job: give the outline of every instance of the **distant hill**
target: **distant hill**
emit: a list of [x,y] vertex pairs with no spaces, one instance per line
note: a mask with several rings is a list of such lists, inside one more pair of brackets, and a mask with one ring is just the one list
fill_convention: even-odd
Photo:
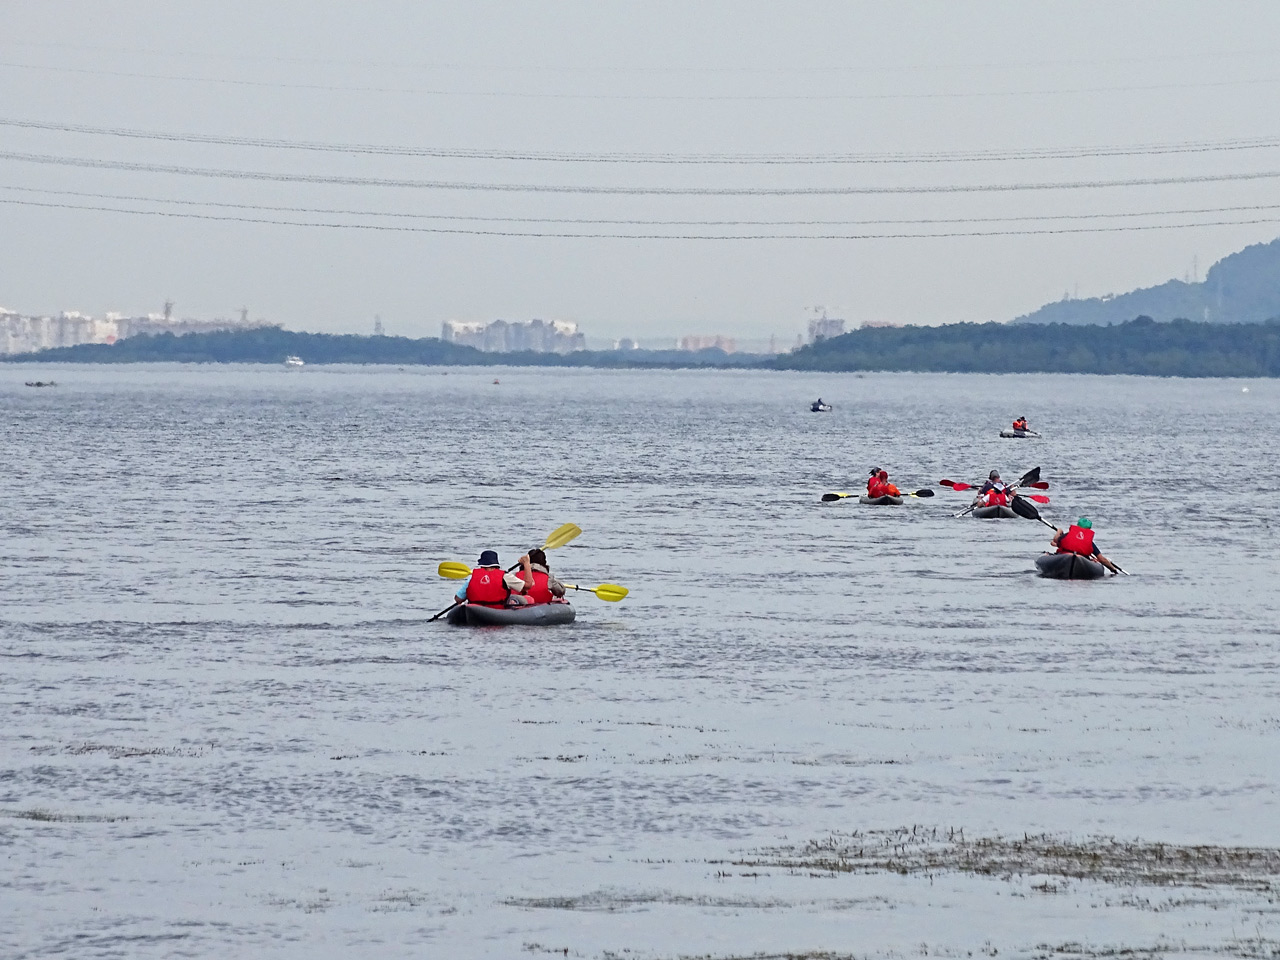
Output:
[[772,366],[783,369],[830,371],[891,371],[1011,373],[1043,372],[1201,377],[1280,377],[1280,321],[1246,324],[1195,323],[1184,319],[1159,324],[1146,316],[1112,326],[1054,324],[1039,326],[993,323],[948,325],[936,327],[867,328],[820,341],[777,359]]
[[1213,323],[1256,323],[1280,317],[1280,238],[1269,243],[1253,245],[1224,258],[1209,269],[1203,282],[1194,283],[1172,280],[1158,286],[1133,291],[1105,299],[1065,300],[1046,305],[1031,313],[1017,318],[1014,323],[1063,323],[1071,325],[1121,323],[1142,315],[1161,322],[1180,318]]

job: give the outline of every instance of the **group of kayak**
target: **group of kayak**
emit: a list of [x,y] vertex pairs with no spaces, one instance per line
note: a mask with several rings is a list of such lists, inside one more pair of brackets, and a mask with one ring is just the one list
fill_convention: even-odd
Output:
[[[1081,517],[1065,531],[1043,519],[1031,501],[1049,503],[1048,496],[1019,493],[1019,486],[1047,490],[1049,483],[1040,480],[1040,467],[1025,473],[1015,484],[1004,484],[997,469],[990,471],[987,480],[979,487],[971,505],[956,517],[970,513],[977,519],[997,519],[1022,517],[1039,521],[1055,531],[1050,543],[1054,551],[1038,558],[1036,564],[1041,576],[1057,579],[1095,579],[1105,576],[1108,571],[1114,574],[1125,572],[1101,553],[1095,540],[1092,522],[1086,517]],[[866,483],[866,492],[858,502],[871,505],[901,505],[904,495],[917,497],[932,496],[932,491],[927,489],[905,494],[889,480],[888,472],[880,467],[872,467]],[[943,479],[940,483],[957,491],[969,490],[976,485]],[[846,497],[850,494],[825,494],[822,499],[828,501]]]

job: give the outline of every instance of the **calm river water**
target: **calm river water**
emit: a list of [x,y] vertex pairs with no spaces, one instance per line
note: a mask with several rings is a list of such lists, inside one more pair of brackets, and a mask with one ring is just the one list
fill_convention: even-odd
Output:
[[[1033,834],[1198,845],[1280,847],[1280,547],[1280,382],[1085,377],[140,366],[36,368],[0,367],[4,499],[0,514],[0,957],[665,957],[994,955],[1280,951],[1277,877],[1225,888],[936,871],[836,871],[735,865],[764,851],[847,833],[917,827],[987,838]],[[562,580],[631,588],[619,605],[577,593],[578,622],[565,628],[464,630],[426,621],[451,599],[435,565],[496,548],[506,564],[567,521],[584,533],[549,559]],[[1093,518],[1100,547],[1133,575],[1089,583],[1039,580],[1032,564],[1051,532],[1035,522],[955,519],[970,500],[936,484],[1039,467],[1051,485],[1047,519]],[[874,464],[907,490],[931,485],[939,495],[888,509],[819,501],[824,491],[856,491]],[[1022,413],[1044,440],[1000,440],[996,433]],[[830,415],[807,412],[817,395],[835,406]]]

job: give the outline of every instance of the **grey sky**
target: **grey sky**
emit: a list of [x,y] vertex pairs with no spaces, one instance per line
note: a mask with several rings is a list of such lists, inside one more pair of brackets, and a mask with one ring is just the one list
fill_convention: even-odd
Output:
[[[377,313],[391,334],[437,335],[442,319],[573,319],[594,337],[703,333],[792,339],[818,304],[849,320],[930,323],[1008,319],[1070,292],[1089,297],[1184,276],[1243,246],[1280,236],[1280,3],[1043,3],[357,3],[6,2],[0,7],[0,305],[25,313],[157,311],[171,297],[182,316],[230,316],[240,307],[295,329],[370,332]],[[662,239],[479,235],[475,233],[662,235]],[[238,219],[376,225],[371,229],[241,223]],[[206,143],[120,135],[124,131],[205,138]],[[343,183],[243,178],[245,174],[354,181]],[[337,149],[341,144],[408,148],[390,153]],[[706,235],[764,236],[770,239],[687,239]],[[88,209],[157,210],[162,217]],[[818,234],[865,239],[783,239]]]

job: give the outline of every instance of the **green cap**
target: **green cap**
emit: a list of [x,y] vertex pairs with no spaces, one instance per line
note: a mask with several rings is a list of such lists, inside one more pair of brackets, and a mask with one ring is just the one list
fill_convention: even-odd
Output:
[[1077,526],[1083,529],[1092,529],[1092,523],[1087,517],[1080,517],[1077,522]]

